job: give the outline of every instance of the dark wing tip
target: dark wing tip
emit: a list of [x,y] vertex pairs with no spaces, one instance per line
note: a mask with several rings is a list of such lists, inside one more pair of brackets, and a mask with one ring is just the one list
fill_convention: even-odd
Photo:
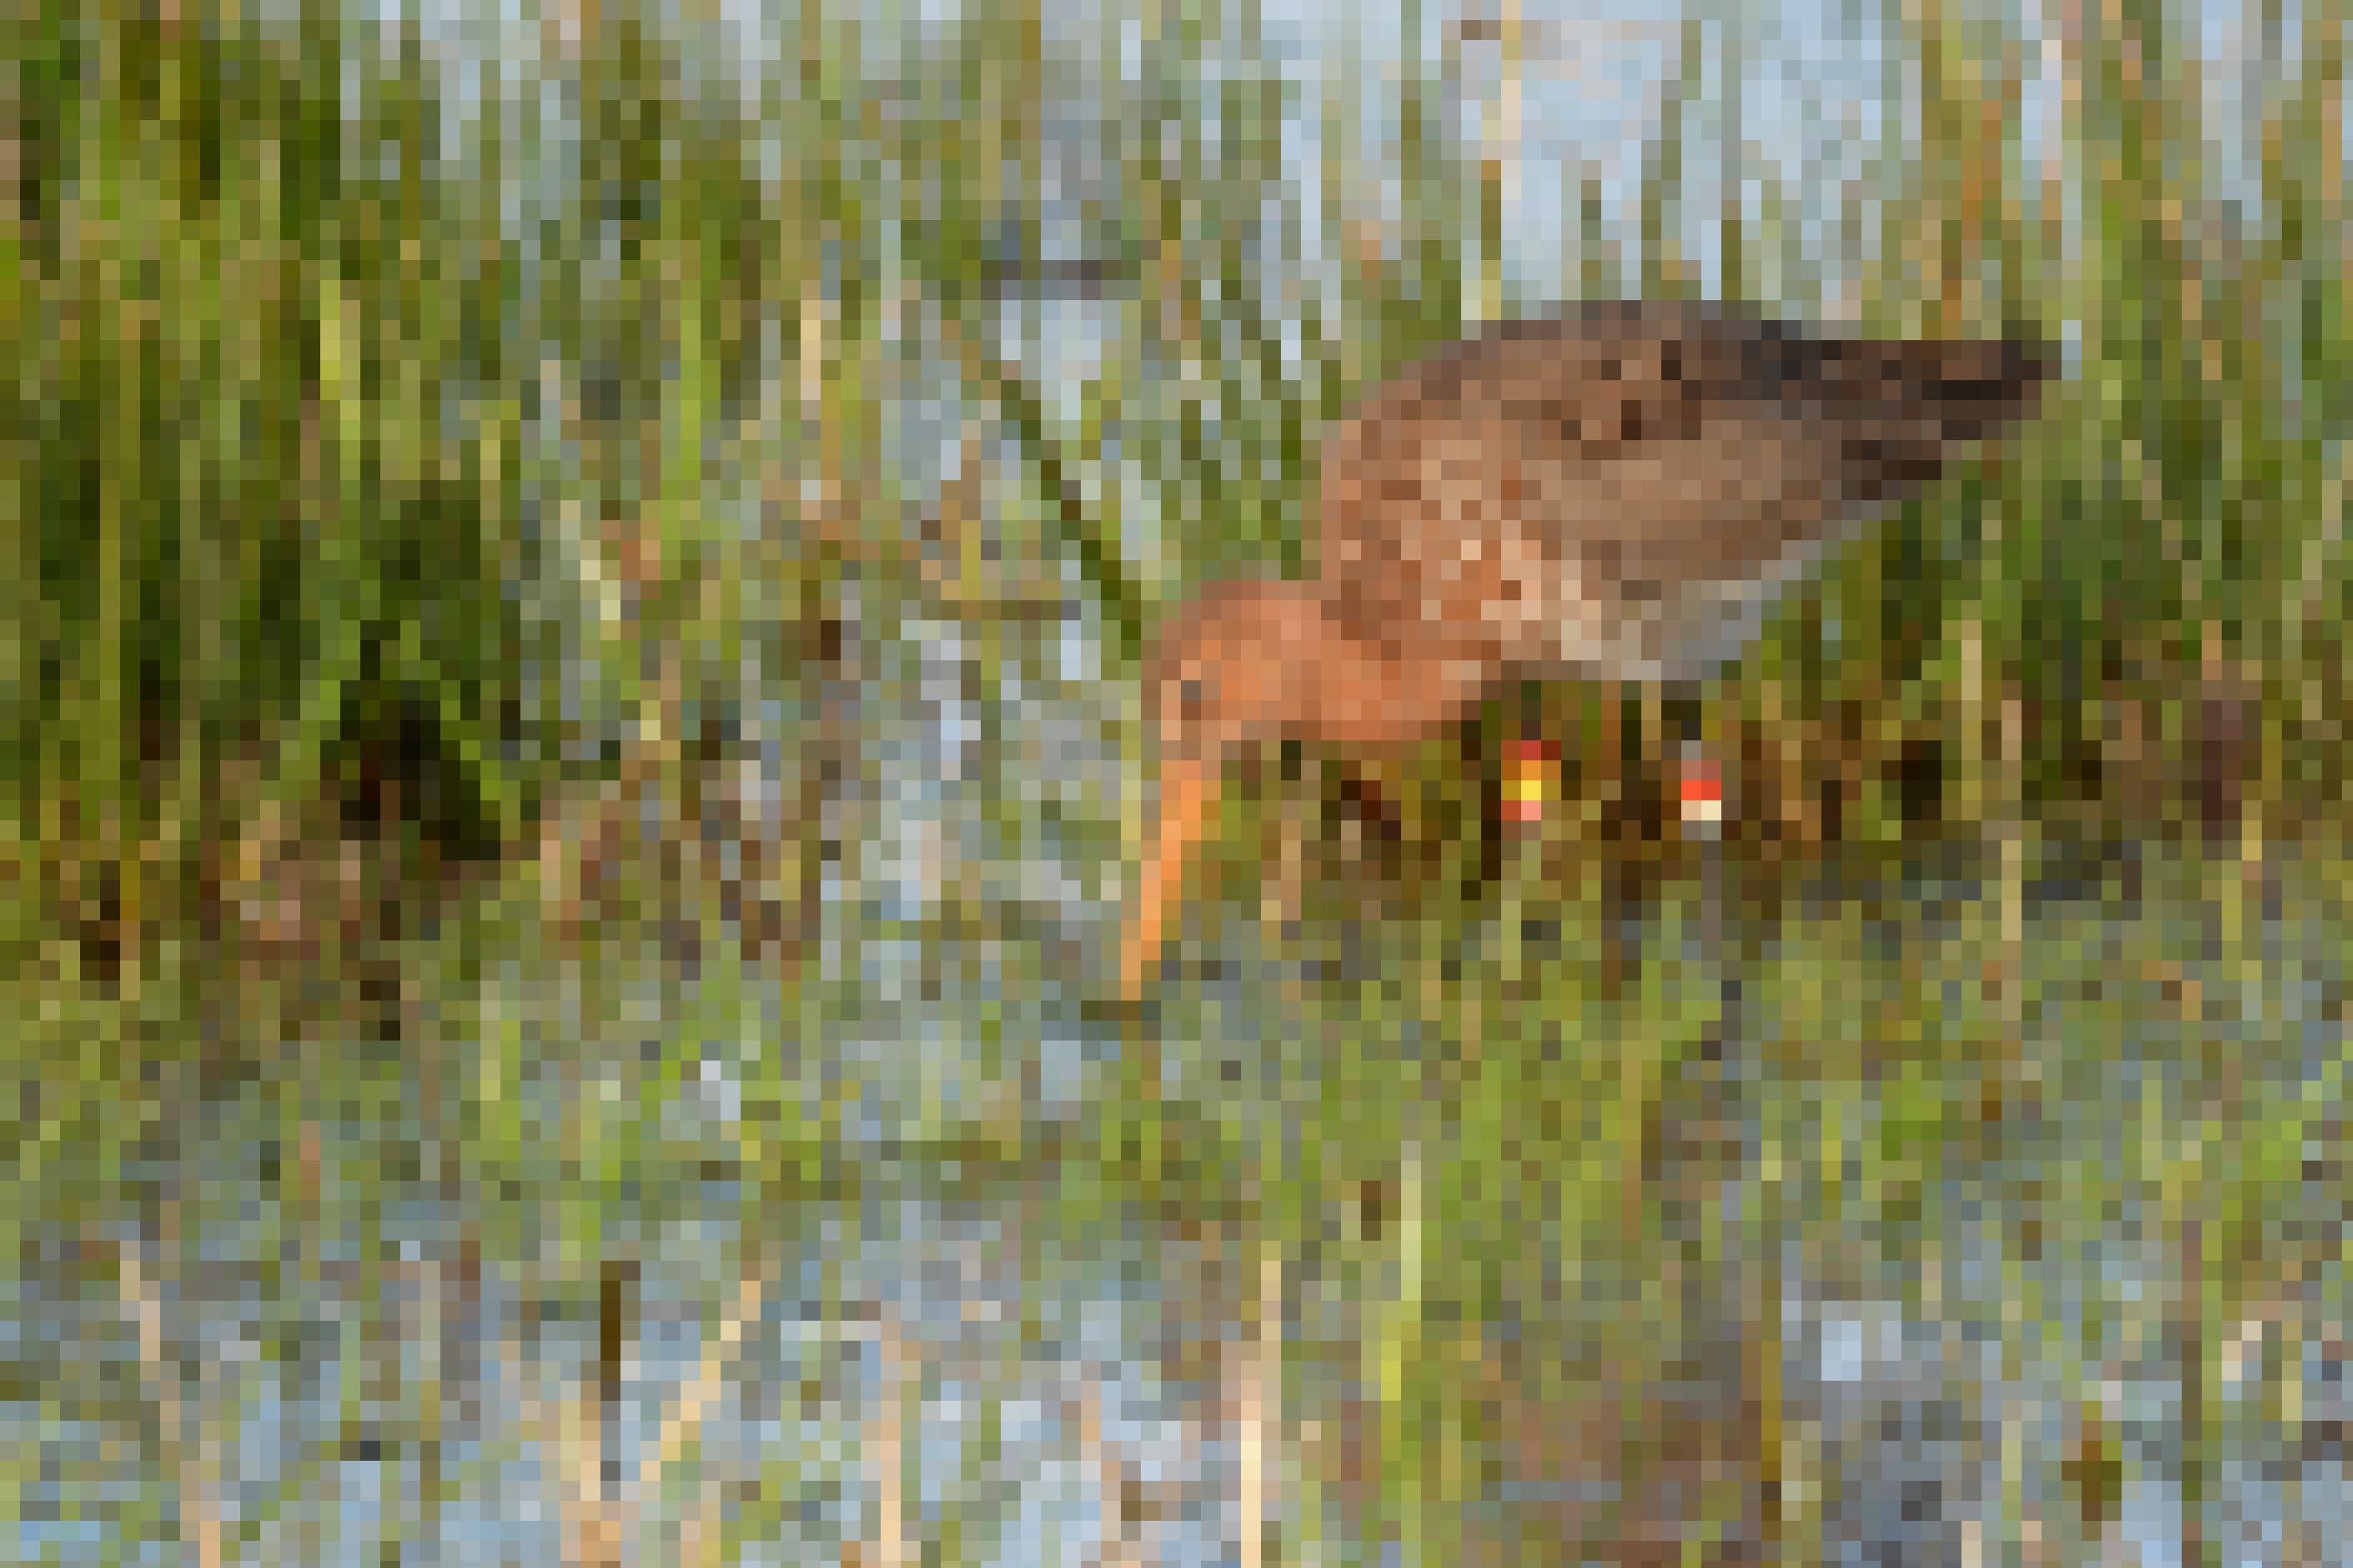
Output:
[[2023,403],[2034,397],[2042,384],[2057,376],[2061,362],[2054,347],[2032,332],[2013,327],[2000,339],[1998,353],[2001,378],[2015,400]]
[[2051,345],[2032,332],[2013,329],[1998,340],[1947,346],[1947,355],[1926,399],[1955,439],[1979,439],[2032,412],[2043,385],[2058,374],[2060,361]]

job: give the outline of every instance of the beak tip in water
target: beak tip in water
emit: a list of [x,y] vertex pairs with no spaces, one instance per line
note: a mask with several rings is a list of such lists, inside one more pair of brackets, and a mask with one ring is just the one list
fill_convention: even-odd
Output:
[[1155,974],[1168,921],[1180,905],[1182,879],[1192,850],[1203,833],[1216,800],[1216,774],[1213,769],[1190,762],[1164,763],[1159,782],[1159,797],[1154,827],[1144,847],[1134,900],[1123,931],[1121,960],[1121,993],[1131,1002],[1139,1001]]

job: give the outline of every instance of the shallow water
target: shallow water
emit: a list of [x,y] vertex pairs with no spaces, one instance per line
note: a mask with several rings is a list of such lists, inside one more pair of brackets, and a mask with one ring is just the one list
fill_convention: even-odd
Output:
[[[555,1561],[576,1537],[582,1423],[613,1472],[623,1561],[670,1561],[664,1531],[728,1516],[723,1561],[832,1562],[846,1543],[953,1542],[949,1562],[1079,1562],[1122,1537],[1133,1563],[1234,1562],[1242,1492],[1238,1381],[1250,1373],[1261,1224],[1232,1194],[1312,1204],[1325,1186],[1285,1189],[1284,1123],[1349,1060],[1417,1060],[1446,1046],[1424,1026],[1339,1024],[1278,953],[1198,988],[1163,1059],[1164,1087],[1263,1153],[1264,1167],[1122,1186],[1082,1161],[965,1170],[951,1149],[959,1130],[1012,1100],[1032,1153],[1092,1125],[1124,1095],[1123,1037],[1079,1005],[1084,987],[1018,937],[913,985],[921,943],[844,942],[862,962],[787,1013],[770,976],[748,973],[731,1020],[710,1013],[714,964],[493,965],[483,985],[535,1053],[526,1140],[503,1160],[470,1151],[454,1189],[421,1174],[421,1102],[396,1062],[372,1102],[317,1079],[246,1085],[161,1130],[111,1188],[81,1189],[73,1220],[34,1218],[1,1328],[16,1552],[28,1562],[136,1560],[197,1487],[241,1562]],[[2330,904],[2289,897],[2229,954],[2201,905],[2039,901],[2022,1056],[2043,1064],[2034,1112],[1885,1206],[1802,1161],[1765,1180],[1760,1151],[1832,1134],[1767,1048],[1788,1039],[1881,1064],[1841,1146],[1893,1136],[1907,1045],[1872,1033],[1899,1023],[1933,1041],[1938,1019],[1872,1008],[1890,975],[1955,996],[1985,888],[1922,875],[1879,901],[1910,906],[1851,961],[1825,931],[1873,899],[1852,889],[1780,923],[1747,970],[1720,1069],[1685,1066],[1662,1094],[1717,1094],[1733,1115],[1712,1186],[1662,1177],[1659,1226],[1707,1226],[1731,1260],[1685,1282],[1691,1384],[1630,1405],[1623,1441],[1738,1407],[1737,1338],[1780,1366],[1784,1558],[1841,1563],[2010,1561],[2031,1531],[2064,1561],[2179,1562],[2194,1528],[2229,1562],[2338,1561],[2348,1553],[2342,1185],[2334,1123],[2316,1122],[2304,1180],[2268,1192],[2267,1257],[2202,1255],[2192,1194],[2135,1182],[2151,1095],[2182,1106],[2173,1182],[2229,1182],[2257,1106],[2298,1103],[2342,1073],[2344,970]],[[1311,1536],[1345,1561],[1382,1483],[1334,1458],[1350,1430],[1380,1421],[1364,1359],[1397,1288],[1395,1227],[1360,1247],[1324,1242],[1283,1259],[1285,1384],[1259,1485],[1288,1552]],[[1511,1452],[1548,1399],[1587,1403],[1608,1376],[1563,1369],[1468,1447],[1463,1483],[1413,1539],[1478,1562],[1576,1518],[1669,1495],[1619,1476],[1608,1443],[1546,1464]],[[1591,1346],[1608,1329],[1611,1258],[1563,1238],[1561,1263],[1589,1282],[1485,1324],[1489,1342]],[[764,1076],[810,1124],[838,1131],[790,1192],[727,1159]],[[599,1403],[600,1269],[628,1262],[616,1399]],[[1639,963],[1702,991],[1721,976],[1651,921]],[[685,1441],[681,1402],[729,1318],[752,1315]],[[2201,1049],[2243,1062],[2238,1101],[2198,1121]],[[1468,1131],[1430,1122],[1419,1159],[1434,1184]],[[1778,1323],[1742,1322],[1738,1302],[1778,1279]],[[1262,935],[1231,909],[1210,913],[1238,951]],[[2189,1467],[2190,1401],[2212,1463]],[[442,1042],[461,1085],[477,1047]],[[132,1325],[145,1302],[159,1333],[144,1352]]]

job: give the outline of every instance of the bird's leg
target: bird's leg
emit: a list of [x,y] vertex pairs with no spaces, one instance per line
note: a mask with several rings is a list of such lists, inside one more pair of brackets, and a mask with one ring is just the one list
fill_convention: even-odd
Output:
[[1710,840],[1720,835],[1725,820],[1725,789],[1721,763],[1705,742],[1702,707],[1694,696],[1672,704],[1671,726],[1675,737],[1673,743],[1674,798],[1684,833]]
[[1385,843],[1394,843],[1402,837],[1402,818],[1399,807],[1388,799],[1376,779],[1355,766],[1343,763],[1337,792],[1341,802],[1354,813],[1362,825],[1372,829],[1377,837]]

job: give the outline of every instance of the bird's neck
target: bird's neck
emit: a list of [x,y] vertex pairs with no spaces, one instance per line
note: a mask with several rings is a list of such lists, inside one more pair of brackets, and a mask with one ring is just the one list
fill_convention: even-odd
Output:
[[1393,746],[1422,739],[1458,716],[1475,700],[1482,685],[1477,667],[1465,661],[1404,658],[1375,638],[1335,633],[1315,670],[1312,728],[1318,738],[1346,746]]

